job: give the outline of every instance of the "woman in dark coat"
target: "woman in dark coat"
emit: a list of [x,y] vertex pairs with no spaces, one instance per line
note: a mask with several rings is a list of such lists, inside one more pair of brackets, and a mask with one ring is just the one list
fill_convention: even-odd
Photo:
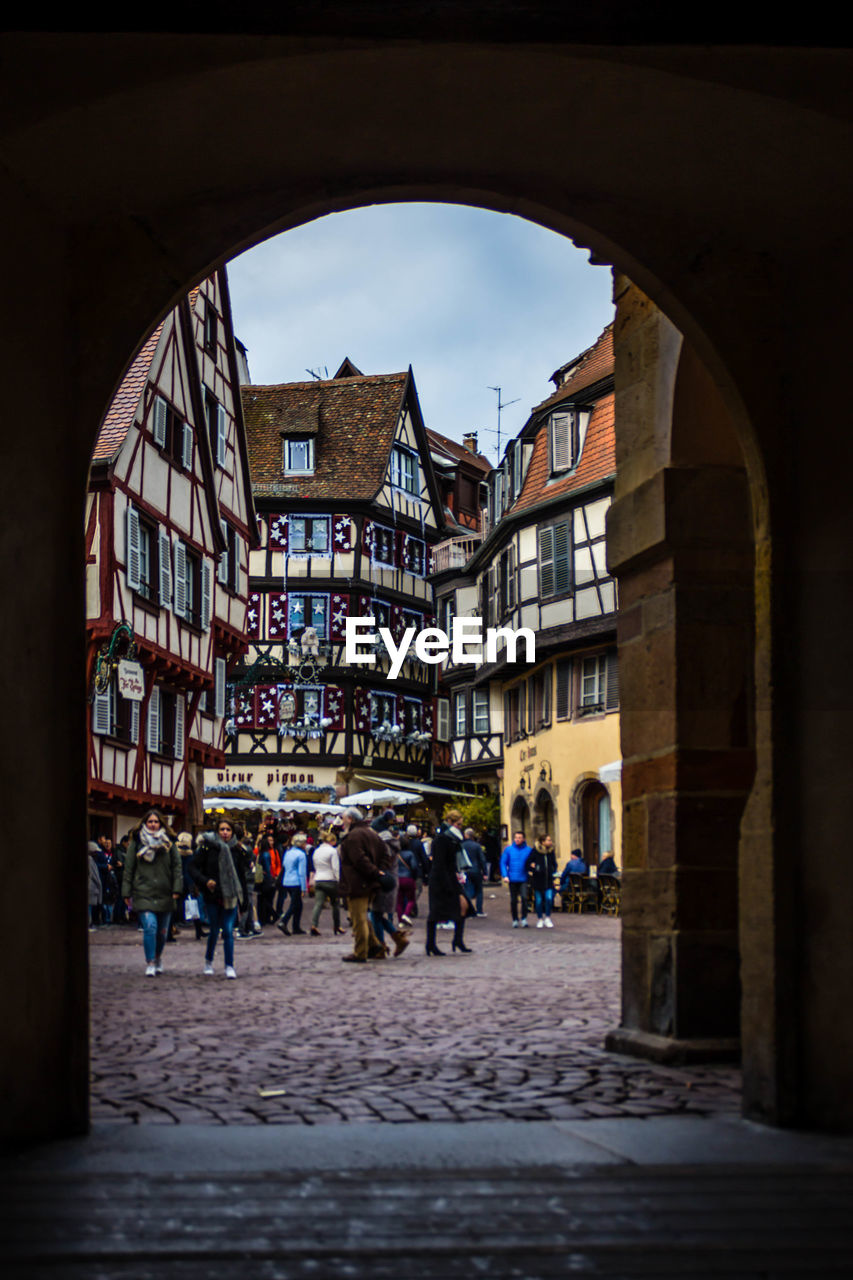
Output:
[[210,975],[214,974],[213,961],[220,928],[223,935],[226,978],[236,979],[237,975],[234,966],[234,928],[239,905],[247,901],[244,873],[243,852],[230,821],[224,818],[217,823],[216,832],[205,832],[189,865],[189,874],[201,890],[208,914],[209,928],[203,974]]
[[123,877],[122,893],[130,910],[131,901],[142,927],[147,976],[158,976],[163,970],[162,956],[174,908],[182,893],[182,868],[174,835],[166,825],[159,811],[152,808],[145,816],[141,825],[133,832],[128,846]]
[[538,928],[553,928],[551,914],[554,896],[554,881],[557,871],[557,860],[552,839],[548,834],[536,840],[533,852],[528,861],[528,872],[534,891],[535,908],[538,918]]
[[457,858],[462,842],[462,816],[457,810],[450,810],[446,816],[446,823],[433,840],[431,850],[431,868],[429,882],[429,911],[426,933],[426,955],[431,956],[441,956],[445,954],[436,947],[436,927],[439,922],[452,920],[454,924],[453,951],[471,952],[464,942],[464,923],[460,900],[462,889],[457,868]]

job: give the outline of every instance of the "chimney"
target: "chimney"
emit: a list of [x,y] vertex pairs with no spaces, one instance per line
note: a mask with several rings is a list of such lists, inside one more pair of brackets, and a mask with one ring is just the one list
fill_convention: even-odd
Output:
[[467,450],[473,454],[476,454],[478,450],[478,436],[476,431],[463,435],[462,444]]

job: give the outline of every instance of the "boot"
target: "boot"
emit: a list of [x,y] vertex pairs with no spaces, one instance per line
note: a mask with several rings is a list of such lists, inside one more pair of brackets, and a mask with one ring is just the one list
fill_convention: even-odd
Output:
[[442,956],[446,954],[438,949],[436,945],[436,923],[428,920],[426,928],[426,954],[429,956]]
[[467,947],[464,943],[464,918],[456,921],[452,946],[453,952],[457,951],[465,953],[471,953],[472,949]]
[[409,945],[410,939],[407,933],[401,929],[391,935],[395,944],[394,956],[397,957],[402,954],[405,949]]

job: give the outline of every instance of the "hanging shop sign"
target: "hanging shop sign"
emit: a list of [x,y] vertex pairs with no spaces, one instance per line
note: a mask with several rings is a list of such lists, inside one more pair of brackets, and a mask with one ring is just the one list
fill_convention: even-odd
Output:
[[118,662],[118,687],[120,695],[131,701],[140,702],[144,699],[145,685],[143,670],[139,663],[123,659]]

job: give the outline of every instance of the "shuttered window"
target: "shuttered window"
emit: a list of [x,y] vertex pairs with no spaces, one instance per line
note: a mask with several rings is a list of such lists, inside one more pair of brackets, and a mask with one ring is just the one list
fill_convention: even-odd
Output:
[[211,619],[212,574],[210,561],[204,558],[201,563],[201,626],[203,631],[209,631]]
[[606,711],[618,710],[619,704],[619,673],[617,652],[611,649],[606,656]]
[[153,407],[153,419],[152,432],[155,443],[162,448],[166,446],[167,434],[168,408],[166,401],[158,395],[154,400]]
[[186,618],[187,608],[187,569],[186,546],[180,541],[176,541],[174,549],[174,599],[173,610],[176,616],[182,619]]
[[216,426],[217,430],[216,439],[216,463],[221,467],[225,467],[226,457],[227,433],[227,416],[223,405],[217,405],[217,417]]
[[184,468],[188,471],[192,469],[193,447],[193,438],[192,429],[188,423],[183,423],[183,429],[182,452],[182,460]]
[[92,728],[94,733],[100,735],[109,735],[112,731],[112,684],[110,684],[105,692],[95,694],[93,706]]
[[140,543],[140,528],[139,515],[135,508],[128,506],[126,514],[126,564],[125,568],[127,584],[133,590],[139,591],[140,587],[141,564]]
[[148,751],[155,754],[159,753],[160,745],[160,688],[155,685],[151,691],[148,704],[146,728],[146,746]]
[[223,519],[219,519],[224,541],[226,545],[226,550],[220,555],[217,568],[217,580],[222,585],[227,585],[229,578],[229,530],[227,522]]
[[173,747],[174,758],[180,760],[184,759],[185,749],[185,696],[180,694],[175,696],[174,734]]
[[571,541],[570,526],[568,522],[561,523],[540,528],[539,533],[540,595],[543,599],[564,594],[571,590],[572,583],[571,568]]
[[214,662],[214,716],[221,718],[225,716],[226,702],[226,660],[222,658],[216,658]]
[[559,659],[556,664],[556,719],[563,720],[569,718],[571,711],[571,683],[572,663],[571,659]]
[[467,711],[466,700],[467,696],[465,692],[459,692],[454,695],[454,737],[464,737],[467,732]]
[[158,538],[159,548],[159,600],[161,605],[167,607],[171,606],[172,593],[171,545],[168,532],[160,530]]
[[450,727],[449,700],[445,698],[439,698],[437,701],[437,740],[443,742],[448,742],[450,735]]

